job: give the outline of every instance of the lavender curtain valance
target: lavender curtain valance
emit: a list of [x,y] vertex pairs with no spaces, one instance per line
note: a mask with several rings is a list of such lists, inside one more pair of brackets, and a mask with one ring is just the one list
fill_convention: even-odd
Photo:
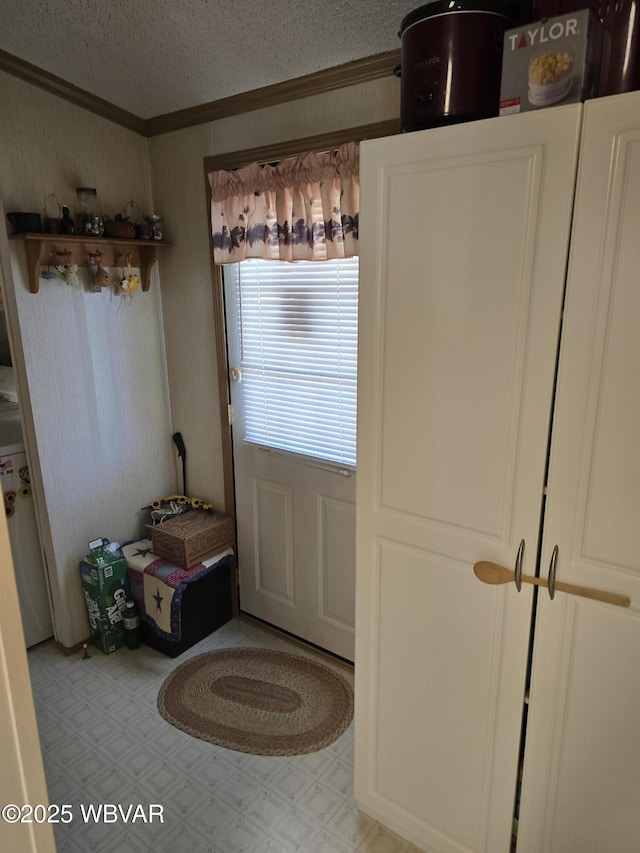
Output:
[[319,261],[350,257],[358,254],[359,186],[358,176],[359,148],[358,143],[350,142],[331,152],[286,159],[274,166],[255,163],[236,171],[215,171],[208,174],[212,194],[211,209],[214,261],[218,264],[234,263],[249,258],[257,258],[290,261],[302,260]]

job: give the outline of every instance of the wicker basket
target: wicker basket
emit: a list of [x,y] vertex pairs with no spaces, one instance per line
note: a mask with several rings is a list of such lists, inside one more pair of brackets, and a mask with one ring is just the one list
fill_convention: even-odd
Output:
[[161,523],[151,528],[151,538],[154,552],[159,557],[185,568],[189,568],[219,552],[235,545],[235,525],[232,517],[219,513],[211,513],[197,510],[193,510]]
[[588,8],[594,13],[603,24],[605,33],[600,71],[599,96],[614,94],[640,89],[640,0],[620,0],[616,2],[604,0],[533,0],[532,9],[533,19],[538,20],[566,14]]

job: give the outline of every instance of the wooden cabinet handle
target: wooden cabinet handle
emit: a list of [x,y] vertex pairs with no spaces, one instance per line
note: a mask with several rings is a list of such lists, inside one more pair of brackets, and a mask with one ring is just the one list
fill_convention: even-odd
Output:
[[[554,585],[555,590],[623,607],[630,607],[629,597],[618,594],[555,580]],[[474,573],[481,581],[491,584],[500,584],[515,581],[515,573],[507,568],[491,562],[482,561],[474,564]],[[548,588],[550,584],[546,579],[522,575],[520,580],[525,583]]]

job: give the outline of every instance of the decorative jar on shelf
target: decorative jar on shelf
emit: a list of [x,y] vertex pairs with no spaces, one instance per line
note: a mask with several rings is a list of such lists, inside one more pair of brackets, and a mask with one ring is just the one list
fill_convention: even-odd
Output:
[[80,236],[104,236],[104,221],[99,203],[96,189],[88,187],[78,187],[76,190],[76,208],[77,234]]

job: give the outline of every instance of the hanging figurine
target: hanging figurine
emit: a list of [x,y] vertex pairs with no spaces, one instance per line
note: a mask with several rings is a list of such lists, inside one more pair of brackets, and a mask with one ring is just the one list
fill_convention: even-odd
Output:
[[102,254],[100,251],[95,254],[97,269],[95,276],[95,280],[98,285],[103,288],[109,286],[111,282],[111,277],[108,271],[103,267]]
[[41,277],[47,280],[52,280],[56,278],[56,274],[51,268],[51,263],[55,258],[57,253],[54,251],[52,251],[49,256],[48,264],[48,268],[41,270]]
[[78,274],[79,265],[75,263],[71,263],[71,256],[68,250],[57,254],[64,258],[64,264],[59,264],[55,266],[57,272],[67,285],[75,287],[80,284],[80,280]]
[[101,287],[96,280],[96,277],[98,272],[97,253],[89,253],[88,257],[90,278],[89,286],[92,293],[101,292]]
[[[127,264],[126,272],[121,266],[121,273],[120,288],[124,293],[131,294],[139,289],[140,281],[139,275],[137,273],[133,273],[131,263],[132,259],[132,255],[130,254],[126,256]],[[121,258],[121,265],[124,260],[124,258]]]

